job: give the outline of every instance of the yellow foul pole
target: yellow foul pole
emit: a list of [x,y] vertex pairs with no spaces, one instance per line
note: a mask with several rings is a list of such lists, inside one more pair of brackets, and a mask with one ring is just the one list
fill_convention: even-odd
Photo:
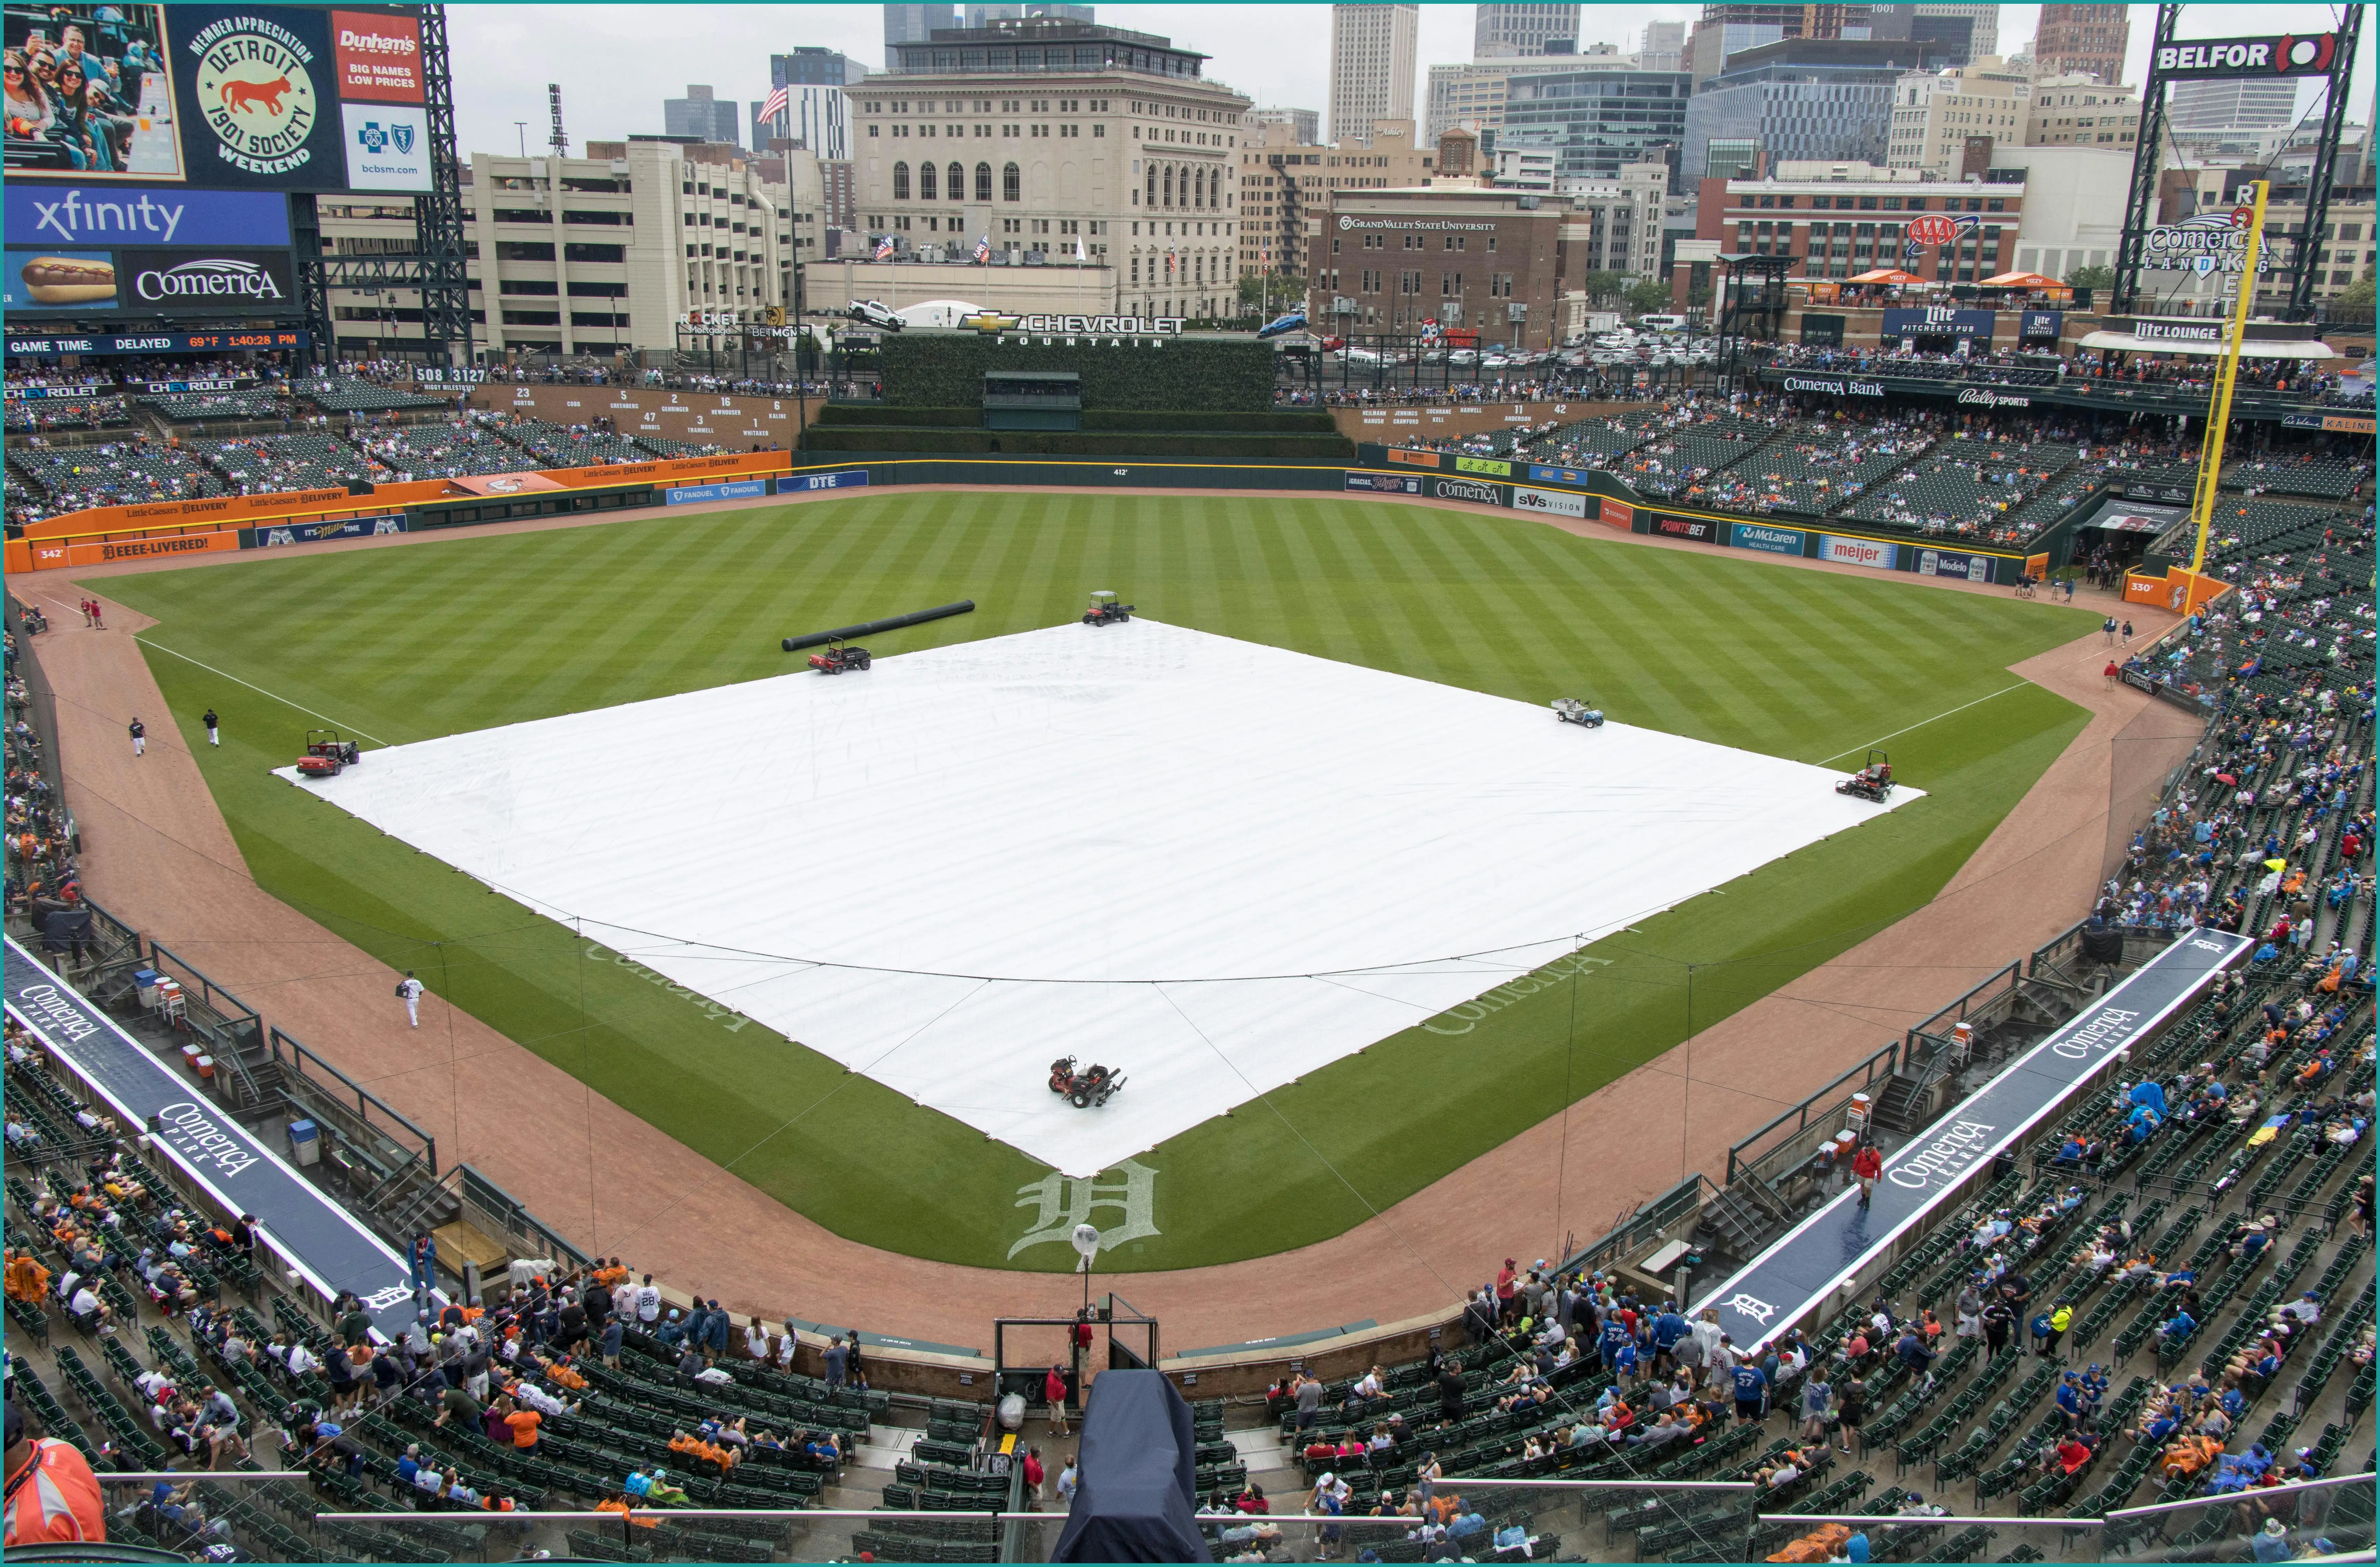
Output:
[[2202,445],[2202,457],[2193,496],[2192,515],[2195,525],[2195,544],[2190,568],[2193,576],[2203,571],[2214,512],[2237,370],[2253,297],[2269,185],[2265,180],[2253,183],[2252,216],[2248,227],[2240,278],[2213,387]]

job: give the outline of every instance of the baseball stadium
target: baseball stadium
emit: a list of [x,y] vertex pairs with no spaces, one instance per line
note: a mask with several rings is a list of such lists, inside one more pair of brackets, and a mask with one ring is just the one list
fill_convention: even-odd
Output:
[[[2244,183],[2208,307],[2172,306],[2151,188],[2105,310],[2041,276],[1951,297],[1912,273],[1862,294],[1781,253],[1720,255],[1705,363],[1549,350],[1488,375],[1438,324],[1359,344],[1192,315],[783,310],[615,356],[472,347],[443,10],[396,6],[338,18],[411,41],[429,133],[413,253],[308,249],[327,210],[292,185],[223,192],[225,222],[279,210],[288,310],[147,317],[90,296],[171,253],[85,249],[25,265],[44,309],[7,336],[6,1319],[11,1561],[2258,1561],[2374,1556],[2372,325],[2306,305],[2312,258]],[[409,341],[354,344],[332,301],[371,276],[419,293]],[[90,171],[10,129],[10,219]],[[97,34],[135,70],[173,18],[139,6]],[[300,41],[331,12],[204,10]],[[115,156],[190,161],[199,119]]]

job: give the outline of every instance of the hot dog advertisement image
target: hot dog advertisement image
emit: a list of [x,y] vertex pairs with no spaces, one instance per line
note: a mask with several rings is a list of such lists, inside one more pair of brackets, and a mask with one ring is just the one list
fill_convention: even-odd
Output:
[[109,308],[116,303],[116,273],[110,251],[67,251],[42,252],[9,250],[6,265],[5,308],[10,312],[78,308]]

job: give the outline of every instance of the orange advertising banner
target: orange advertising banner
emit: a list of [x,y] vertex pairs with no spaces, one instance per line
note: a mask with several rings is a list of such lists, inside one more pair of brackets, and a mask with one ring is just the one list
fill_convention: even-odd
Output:
[[94,508],[54,516],[28,526],[27,536],[36,538],[85,534],[180,524],[220,527],[260,516],[280,515],[310,508],[373,510],[374,499],[351,495],[346,489],[327,489],[204,498]]
[[2191,613],[2228,591],[2229,586],[2218,578],[2200,574],[2178,566],[2169,568],[2163,577],[2127,572],[2123,596],[2126,602],[2157,606],[2178,613]]
[[[322,489],[94,508],[55,516],[28,527],[28,538],[64,538],[185,527],[204,529],[266,520],[293,521],[336,516],[383,513],[407,504],[453,495],[453,480],[429,480],[376,484],[369,494],[357,495],[341,489]],[[573,489],[791,471],[792,453],[773,450],[540,472],[544,484],[523,487]]]
[[64,561],[42,562],[39,557],[43,551],[58,549],[55,543],[35,541],[36,565],[90,565],[238,550],[239,529],[228,528],[204,533],[188,533],[111,542],[74,543],[63,546]]
[[1606,496],[1601,499],[1600,519],[1624,531],[1633,530],[1634,509],[1632,504]]
[[1391,447],[1385,452],[1386,459],[1391,463],[1436,469],[1440,467],[1439,454],[1433,450],[1418,450]]

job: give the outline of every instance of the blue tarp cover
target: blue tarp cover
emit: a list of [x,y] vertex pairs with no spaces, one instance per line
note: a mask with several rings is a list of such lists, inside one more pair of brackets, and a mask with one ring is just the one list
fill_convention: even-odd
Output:
[[1160,1372],[1110,1369],[1096,1378],[1082,1424],[1078,1488],[1069,1518],[1051,1560],[1062,1562],[1208,1562],[1214,1560],[1196,1519],[1194,1420],[1189,1406]]

